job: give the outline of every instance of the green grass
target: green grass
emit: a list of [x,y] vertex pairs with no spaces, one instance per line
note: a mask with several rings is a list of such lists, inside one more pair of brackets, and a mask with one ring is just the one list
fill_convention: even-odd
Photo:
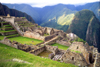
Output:
[[0,39],[3,40],[4,38],[5,37],[0,35]]
[[9,27],[13,27],[10,25],[4,25],[2,26]]
[[4,28],[14,28],[12,27],[1,27]]
[[81,53],[80,51],[71,50],[72,52]]
[[[42,58],[29,53],[27,53],[23,51],[10,47],[6,45],[0,43],[0,67],[78,67],[76,66],[75,65],[66,63],[62,63],[55,61],[45,58]],[[12,61],[12,59],[14,59],[15,58],[26,61],[30,63],[33,63],[31,64],[21,63]]]
[[5,36],[8,37],[18,36],[20,34],[15,34],[11,35]]
[[4,33],[13,31],[17,31],[15,30],[9,30],[5,31],[1,30],[0,32]]
[[[12,41],[16,41],[22,43],[22,44],[26,44],[30,45],[31,44],[35,45],[43,42],[43,41],[31,38],[19,36],[17,37],[11,38],[7,38],[10,39]],[[33,42],[32,43],[32,41],[33,41]]]
[[[43,42],[43,41],[31,38],[19,36],[18,37],[8,38],[8,39],[12,41],[16,41],[20,43],[30,45],[31,44],[35,45]],[[0,36],[1,41],[3,38],[4,40],[4,36]],[[12,36],[16,35],[15,33],[14,35],[10,35]],[[33,41],[33,42],[32,43],[32,41]]]
[[59,50],[60,49],[66,50],[70,47],[62,45],[57,43],[56,43],[51,46],[58,46]]

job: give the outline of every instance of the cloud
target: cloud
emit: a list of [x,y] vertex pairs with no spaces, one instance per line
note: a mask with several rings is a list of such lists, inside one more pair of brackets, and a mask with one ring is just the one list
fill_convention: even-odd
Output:
[[[62,4],[79,4],[79,3],[88,3],[88,2],[95,2],[95,1],[99,1],[99,0],[0,0],[1,3],[27,3],[28,4],[28,3],[31,3],[33,7],[43,7],[48,5],[54,5],[54,4],[62,3]],[[35,5],[34,5],[35,2]],[[33,4],[32,3],[33,3]]]

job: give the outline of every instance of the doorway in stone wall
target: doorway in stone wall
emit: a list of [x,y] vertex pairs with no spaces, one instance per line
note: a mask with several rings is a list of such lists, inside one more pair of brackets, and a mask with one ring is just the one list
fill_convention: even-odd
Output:
[[94,63],[94,59],[92,53],[90,53],[89,56],[89,61],[92,65]]

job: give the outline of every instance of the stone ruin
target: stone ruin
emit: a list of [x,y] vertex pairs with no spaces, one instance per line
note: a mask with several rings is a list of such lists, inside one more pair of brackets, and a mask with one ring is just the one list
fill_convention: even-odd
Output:
[[[98,49],[94,47],[91,49],[91,47],[87,44],[88,43],[84,44],[81,42],[73,42],[72,44],[63,55],[61,60],[66,63],[70,63],[74,64],[78,66],[89,66],[92,67],[94,65],[99,64],[97,63],[94,64],[95,60],[95,53],[94,55],[95,51],[93,51]],[[98,60],[99,60],[99,59],[98,58]],[[92,66],[90,66],[90,65],[91,65]]]
[[[61,62],[70,63],[74,64],[78,66],[86,66],[91,67],[95,66],[100,67],[100,53],[97,52],[97,48],[93,47],[94,46],[89,46],[88,43],[85,43],[85,44],[81,42],[73,42],[72,44],[68,41],[72,41],[77,38],[78,38],[75,34],[71,33],[67,34],[64,32],[60,30],[55,29],[47,27],[43,27],[39,26],[36,24],[34,24],[30,22],[25,18],[21,17],[20,18],[18,17],[13,17],[10,16],[6,17],[0,17],[3,21],[9,22],[18,33],[22,36],[29,37],[29,38],[33,38],[41,40],[45,41],[44,42],[36,45],[27,45],[23,44],[25,45],[19,43],[15,41],[11,42],[11,41],[5,38],[2,40],[0,40],[0,43],[2,43],[15,48],[18,49],[22,50],[26,52],[33,53],[31,54],[37,55],[46,50],[50,51],[51,52],[52,52],[49,56],[50,59],[58,61],[59,59],[60,61]],[[58,49],[58,47],[50,46],[51,45],[54,43],[58,43],[66,46],[70,46],[69,47],[66,51],[64,50]],[[48,34],[48,36],[44,36],[44,34]],[[57,37],[56,39],[52,39],[56,37]],[[67,39],[69,40],[66,40]]]
[[47,45],[37,45],[39,46],[35,45],[28,45],[19,43],[15,41],[11,42],[10,40],[5,37],[4,38],[3,40],[0,40],[0,43],[2,43],[15,48],[18,49],[22,50],[26,52],[33,53],[31,54],[37,55],[46,50],[51,52],[55,55],[57,53],[58,49],[58,47],[51,46]]

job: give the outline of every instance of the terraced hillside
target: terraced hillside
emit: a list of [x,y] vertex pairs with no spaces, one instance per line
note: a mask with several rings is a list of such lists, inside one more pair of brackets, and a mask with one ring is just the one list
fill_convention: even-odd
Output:
[[0,34],[2,34],[2,35],[7,37],[8,38],[19,36],[18,32],[11,26],[9,22],[0,22],[1,25],[0,28],[1,26],[0,30]]

